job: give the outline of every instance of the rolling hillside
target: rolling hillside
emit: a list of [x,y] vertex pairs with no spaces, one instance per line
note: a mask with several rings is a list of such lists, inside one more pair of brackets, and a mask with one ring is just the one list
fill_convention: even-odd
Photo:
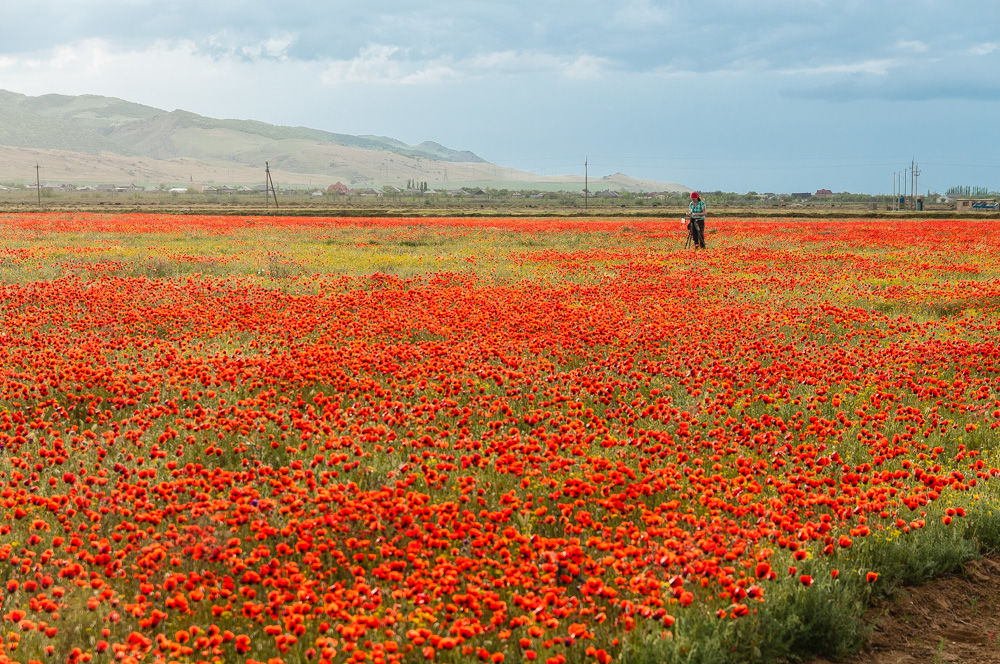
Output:
[[[542,176],[492,164],[470,151],[454,150],[430,141],[411,146],[389,137],[345,135],[302,127],[278,126],[252,120],[214,119],[181,110],[167,111],[110,97],[50,95],[32,97],[0,90],[0,181],[22,183],[34,181],[34,164],[40,164],[45,181],[80,183],[133,183],[144,186],[191,184],[255,184],[262,181],[264,164],[269,162],[274,180],[284,186],[325,186],[338,180],[351,187],[403,185],[411,180],[426,181],[431,188],[450,188],[469,185],[514,189],[583,190],[582,176]],[[619,174],[590,180],[590,190],[673,191],[688,190],[679,184],[641,181]]]

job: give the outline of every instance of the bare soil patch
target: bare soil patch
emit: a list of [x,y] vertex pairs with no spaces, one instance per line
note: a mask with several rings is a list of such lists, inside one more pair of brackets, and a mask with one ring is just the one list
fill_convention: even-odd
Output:
[[[867,618],[873,629],[865,648],[849,660],[849,664],[926,664],[938,662],[977,664],[1000,664],[1000,555],[968,562],[961,572],[943,577],[921,586],[901,588],[893,598],[873,608]],[[812,664],[826,664],[827,660],[819,659]]]

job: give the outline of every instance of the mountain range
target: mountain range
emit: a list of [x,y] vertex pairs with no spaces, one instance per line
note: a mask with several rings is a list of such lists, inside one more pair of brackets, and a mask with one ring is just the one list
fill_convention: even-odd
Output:
[[[216,119],[181,110],[168,111],[115,98],[92,95],[71,96],[52,94],[34,97],[0,90],[0,181],[15,183],[34,182],[36,163],[45,181],[81,184],[126,183],[148,186],[260,184],[266,162],[278,186],[323,187],[338,181],[355,188],[426,182],[429,188],[472,186],[514,189],[583,190],[583,175],[543,176],[490,163],[470,151],[451,149],[430,140],[414,145],[383,136],[341,134],[303,127],[280,126],[252,120]],[[590,179],[589,190],[688,191],[683,185],[635,179],[619,173]]]

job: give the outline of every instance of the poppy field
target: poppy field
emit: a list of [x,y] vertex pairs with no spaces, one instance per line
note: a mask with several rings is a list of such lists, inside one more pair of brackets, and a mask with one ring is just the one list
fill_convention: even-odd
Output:
[[860,643],[865,602],[901,584],[924,580],[1000,544],[1000,445],[1000,238],[997,221],[710,220],[707,252],[686,252],[677,220],[352,219],[39,213],[0,215],[0,662],[568,662],[771,661],[785,657],[842,655]]

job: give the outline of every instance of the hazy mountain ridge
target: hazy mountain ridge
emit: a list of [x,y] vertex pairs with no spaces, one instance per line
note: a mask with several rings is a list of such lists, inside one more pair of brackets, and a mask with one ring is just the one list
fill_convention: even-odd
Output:
[[279,126],[253,120],[215,119],[182,110],[166,111],[114,98],[91,95],[70,96],[53,94],[33,97],[0,90],[0,140],[10,146],[61,149],[76,151],[109,151],[160,158],[183,156],[171,147],[170,134],[181,129],[224,130],[243,135],[245,140],[255,137],[276,141],[287,140],[303,140],[376,150],[384,150],[410,156],[457,162],[486,162],[472,152],[453,150],[429,141],[413,147],[395,139],[376,136],[355,136],[302,127]]
[[[402,186],[411,181],[426,182],[434,189],[468,185],[514,189],[583,189],[582,176],[542,176],[492,164],[470,151],[452,149],[430,140],[414,146],[385,136],[339,134],[306,127],[279,126],[255,120],[215,119],[182,110],[167,111],[115,98],[92,95],[71,96],[54,94],[32,97],[0,89],[0,146],[6,146],[0,168],[0,181],[34,181],[34,163],[43,163],[44,179],[68,182],[135,182],[139,184],[210,183],[244,184],[260,182],[265,162],[269,163],[275,178],[288,185],[325,186],[339,180],[352,187],[389,185]],[[638,180],[617,174],[604,178],[601,188],[653,191],[686,190],[682,185]],[[591,178],[591,191],[597,191],[598,178]]]

